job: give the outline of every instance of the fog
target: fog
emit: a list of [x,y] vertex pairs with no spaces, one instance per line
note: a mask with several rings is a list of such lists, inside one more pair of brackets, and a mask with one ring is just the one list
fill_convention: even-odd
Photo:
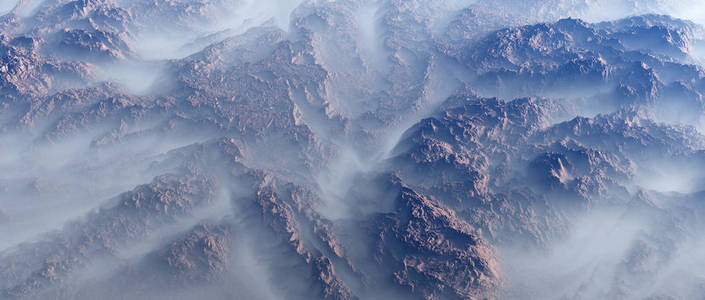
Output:
[[100,76],[103,81],[109,81],[118,83],[127,89],[128,92],[135,95],[147,95],[161,92],[160,88],[162,88],[172,80],[172,74],[167,73],[168,64],[164,61],[135,61],[133,62],[121,62],[100,64],[100,68],[101,72]]
[[9,0],[7,1],[3,1],[3,4],[0,4],[0,12],[4,11],[1,8],[3,7],[10,10],[4,12],[11,12],[19,16],[26,17],[33,15],[40,6],[46,2],[46,0]]
[[[642,208],[637,206],[596,209],[586,215],[576,218],[571,229],[564,238],[556,241],[547,249],[538,251],[518,248],[502,248],[503,265],[508,275],[507,299],[561,299],[570,298],[593,299],[640,299],[670,295],[679,298],[692,298],[702,293],[702,286],[705,275],[701,268],[695,267],[705,259],[705,252],[700,248],[703,242],[701,230],[692,227],[681,232],[666,220],[672,217],[678,218],[679,211],[659,211],[654,208]],[[675,198],[669,202],[678,202]],[[682,223],[676,226],[688,226]]]
[[[104,134],[107,129],[98,127],[63,138],[56,142],[46,141],[31,133],[11,133],[0,136],[5,141],[0,148],[0,155],[4,158],[0,163],[0,167],[5,171],[0,178],[0,184],[3,188],[0,197],[3,212],[10,218],[0,229],[4,237],[0,243],[0,249],[6,249],[41,234],[60,227],[66,222],[80,217],[106,203],[104,201],[147,181],[167,170],[152,168],[153,164],[163,159],[163,155],[169,151],[199,141],[191,137],[177,138],[146,136],[107,146],[95,146],[95,139]],[[126,136],[146,130],[150,124],[135,124],[131,131],[124,132]]]
[[698,192],[702,189],[702,184],[705,183],[705,175],[693,162],[696,158],[687,158],[683,159],[675,158],[667,159],[656,159],[647,162],[641,165],[635,179],[635,184],[643,188],[659,192],[675,192],[684,194],[688,194]]
[[16,4],[20,1],[18,0],[7,0],[9,1],[4,1],[1,3],[0,4],[0,15],[2,15],[6,14],[15,8]]
[[[161,19],[160,10],[147,7],[143,15],[146,19],[141,21],[145,23],[142,29],[135,33],[134,44],[134,49],[141,58],[152,60],[182,58],[197,52],[212,43],[247,32],[250,29],[264,25],[278,27],[285,31],[289,30],[291,13],[304,1],[300,0],[270,1],[239,0],[237,1],[216,1],[197,13],[179,18],[169,18]],[[119,4],[127,8],[135,7],[139,9],[147,4],[137,1],[124,1]]]
[[581,217],[575,221],[572,228],[565,239],[557,242],[545,251],[534,251],[518,248],[503,249],[502,257],[504,258],[503,267],[509,275],[508,281],[509,289],[507,299],[608,298],[620,264],[625,260],[629,249],[647,225],[644,220],[624,215],[623,211],[606,210]]
[[369,62],[369,66],[373,68],[378,68],[386,63],[382,58],[382,52],[384,54],[381,18],[380,14],[381,10],[378,3],[374,3],[367,5],[362,5],[357,12],[357,20],[359,25],[360,41],[365,56],[374,58]]
[[705,24],[705,9],[700,2],[696,0],[674,1],[639,1],[625,0],[623,1],[598,1],[591,5],[581,17],[589,21],[594,22],[618,19],[626,16],[650,13],[670,15],[674,17],[693,21],[701,24]]
[[[204,298],[307,299],[343,286],[362,299],[412,298],[421,292],[396,286],[400,278],[380,263],[388,237],[378,227],[395,218],[400,187],[408,185],[459,216],[448,223],[467,221],[475,234],[495,248],[503,285],[499,294],[506,299],[636,299],[665,295],[690,299],[705,291],[705,240],[702,236],[701,201],[705,173],[699,168],[703,146],[702,70],[688,65],[705,61],[705,43],[693,42],[685,59],[617,47],[603,54],[561,46],[547,51],[536,37],[527,43],[547,61],[545,69],[531,70],[532,61],[518,66],[516,79],[483,65],[465,61],[479,57],[452,56],[452,50],[470,51],[476,40],[446,41],[448,26],[466,8],[512,20],[504,26],[551,22],[567,16],[597,23],[645,13],[665,14],[701,23],[705,22],[705,7],[698,1],[614,1],[336,0],[149,1],[121,0],[108,2],[128,11],[125,57],[102,61],[76,55],[54,56],[51,38],[36,43],[48,69],[60,76],[68,67],[55,62],[63,59],[98,69],[83,86],[39,95],[17,92],[34,75],[30,59],[20,60],[0,84],[4,96],[0,103],[0,283],[0,298],[12,292],[29,290],[27,298],[182,299]],[[396,161],[399,144],[422,119],[448,117],[444,104],[460,94],[461,99],[542,97],[552,106],[536,114],[552,124],[510,124],[509,118],[525,112],[487,109],[486,115],[456,117],[447,128],[433,128],[418,134],[437,145],[417,144],[432,157],[416,164]],[[570,151],[585,151],[587,170],[570,174],[561,159],[556,182],[540,188],[525,167],[540,154],[571,147]],[[50,38],[60,26],[100,29],[93,17],[82,19],[70,11],[71,22],[34,27],[27,18],[41,8],[68,0],[0,2],[0,15],[13,11],[26,26],[24,33]],[[584,82],[564,78],[556,66],[593,56],[601,63],[614,62],[619,76]],[[534,234],[552,238],[528,244],[500,230],[484,236],[479,228],[506,216],[520,215],[516,233],[546,229],[530,222],[557,226]],[[434,246],[394,262],[422,273],[452,241],[440,241]],[[592,119],[568,128],[563,121],[600,115],[618,119],[603,127]],[[495,136],[513,127],[524,141],[505,141]],[[538,204],[497,200],[525,193]],[[509,47],[489,54],[508,60],[519,50]],[[439,186],[421,186],[428,174],[439,174]],[[441,281],[455,270],[443,265],[433,279]],[[222,226],[226,242],[219,244],[220,232],[203,230],[201,226]],[[46,12],[48,20],[70,19],[58,10]],[[661,95],[662,86],[682,84],[673,94]],[[134,207],[124,208],[119,199],[133,194]],[[578,208],[563,204],[579,197],[588,204]],[[640,69],[630,62],[643,58],[654,64]],[[99,92],[80,94],[93,87],[110,99],[91,99]],[[405,178],[402,171],[429,168]],[[436,189],[462,201],[452,204]],[[472,159],[488,161],[482,169],[473,165]],[[505,124],[478,124],[485,117]],[[56,264],[50,272],[43,270],[46,260]],[[21,124],[10,124],[24,115],[32,115]],[[449,144],[480,145],[469,150]],[[484,149],[480,140],[496,138]],[[475,170],[484,181],[468,178]],[[127,286],[140,287],[111,296]],[[175,77],[184,81],[184,86],[173,86]],[[652,127],[638,118],[657,120]],[[502,42],[510,44],[519,37],[511,36]],[[55,92],[66,92],[72,96],[61,98]],[[574,65],[580,75],[585,65]]]
[[679,1],[675,0],[621,0],[611,1],[607,0],[587,1],[527,1],[503,0],[491,5],[501,7],[517,17],[528,22],[545,21],[551,21],[561,18],[569,17],[578,18],[591,22],[609,21],[631,16],[645,14],[666,14],[674,17],[686,19],[703,24],[705,20],[705,10],[700,2],[696,0]]

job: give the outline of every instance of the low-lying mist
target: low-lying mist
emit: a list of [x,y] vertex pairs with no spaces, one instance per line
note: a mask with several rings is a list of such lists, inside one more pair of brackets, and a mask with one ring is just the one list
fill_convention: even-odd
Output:
[[[4,238],[0,243],[0,249],[6,249],[32,238],[39,234],[59,228],[66,222],[80,217],[106,203],[104,201],[145,182],[167,170],[153,167],[153,164],[159,162],[168,151],[199,141],[193,138],[156,137],[150,134],[109,145],[99,146],[95,144],[95,140],[106,132],[98,127],[55,141],[47,141],[27,132],[10,132],[0,136],[4,142],[0,148],[0,167],[5,171],[0,177],[0,209],[7,218],[0,230]],[[135,125],[135,129],[138,133],[140,125]],[[133,133],[126,131],[127,136]]]
[[[303,1],[299,0],[267,1],[241,0],[243,1],[217,1],[207,5],[198,13],[177,18],[161,18],[160,11],[156,8],[147,7],[144,17],[148,17],[144,22],[143,29],[137,32],[134,39],[134,48],[139,57],[150,60],[173,59],[183,58],[199,51],[205,47],[215,42],[244,33],[253,28],[265,25],[278,27],[285,31],[289,31],[290,15]],[[141,8],[144,3],[138,2],[125,2],[122,6]]]
[[[491,287],[503,299],[641,299],[649,297],[697,298],[705,289],[705,254],[701,210],[705,175],[699,166],[702,149],[705,44],[701,40],[676,42],[681,27],[659,28],[658,22],[678,22],[651,15],[624,25],[592,24],[558,18],[571,17],[597,23],[645,13],[667,14],[703,24],[705,13],[699,1],[625,1],[321,0],[154,0],[22,0],[0,2],[0,15],[16,14],[0,23],[2,46],[0,65],[0,298],[117,299],[298,299],[473,298],[473,291]],[[50,86],[71,68],[85,68],[92,82],[61,90],[24,88],[42,72],[53,74],[37,84]],[[631,48],[607,27],[620,27],[627,38],[644,34],[688,53]],[[54,38],[65,28],[86,30],[74,53],[56,53]],[[107,49],[118,36],[127,47],[103,61],[91,55]],[[488,19],[501,15],[505,27],[548,22],[499,32]],[[126,30],[101,41],[99,30]],[[471,30],[448,38],[449,30]]]
[[509,299],[639,299],[668,296],[686,299],[698,298],[705,282],[705,274],[699,266],[705,257],[701,247],[703,242],[698,224],[675,224],[670,220],[685,212],[662,207],[627,206],[596,209],[573,220],[572,229],[562,238],[553,242],[547,249],[535,250],[515,246],[502,249],[503,270],[507,273],[508,290],[505,296]]
[[1,3],[0,4],[0,15],[2,15],[6,14],[15,8],[15,7],[19,1],[20,0],[11,0],[13,1],[7,0],[9,1],[4,1]]

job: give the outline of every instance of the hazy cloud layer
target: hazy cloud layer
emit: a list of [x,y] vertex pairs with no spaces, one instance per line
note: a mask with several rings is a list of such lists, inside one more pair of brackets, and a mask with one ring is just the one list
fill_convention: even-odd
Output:
[[[0,3],[0,15],[13,9],[18,18],[3,23],[0,91],[0,297],[86,299],[131,287],[127,297],[150,299],[245,298],[269,299],[354,298],[443,299],[493,297],[518,299],[693,297],[703,292],[703,208],[703,115],[705,108],[702,61],[705,57],[702,27],[657,15],[615,23],[593,24],[648,13],[665,14],[703,24],[705,6],[698,1],[605,1],[555,0],[547,1],[401,0],[273,1],[125,0],[105,1],[31,0]],[[77,77],[80,84],[68,88],[56,82]]]

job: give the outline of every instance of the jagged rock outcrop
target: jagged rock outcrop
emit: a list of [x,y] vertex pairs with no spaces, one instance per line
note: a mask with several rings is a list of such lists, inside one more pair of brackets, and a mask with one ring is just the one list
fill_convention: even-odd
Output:
[[406,188],[402,188],[397,203],[397,208],[394,213],[380,216],[372,230],[378,231],[375,249],[374,260],[381,265],[389,265],[392,272],[392,279],[403,290],[408,290],[414,298],[425,299],[444,299],[448,298],[479,299],[493,293],[499,285],[497,264],[494,260],[493,250],[475,233],[469,225],[460,219],[449,209]]

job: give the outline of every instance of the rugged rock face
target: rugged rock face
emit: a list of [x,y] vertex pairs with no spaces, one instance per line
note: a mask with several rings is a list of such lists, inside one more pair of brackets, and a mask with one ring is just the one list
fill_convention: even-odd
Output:
[[[651,14],[598,23],[563,17],[591,13],[598,2],[564,1],[403,1],[399,0],[310,2],[156,0],[49,0],[41,2],[22,1],[0,21],[0,218],[0,299],[415,299],[694,298],[702,293],[703,273],[692,266],[701,256],[703,215],[702,192],[705,137],[701,136],[705,71],[697,55],[705,30],[694,22]],[[683,275],[677,283],[670,274]]]
[[[584,105],[613,108],[634,106],[634,101],[643,101],[652,106],[656,114],[671,104],[675,97],[668,97],[665,86],[674,82],[697,82],[702,77],[691,72],[702,73],[701,68],[687,65],[689,49],[701,29],[694,24],[659,16],[644,16],[648,21],[639,22],[639,18],[616,22],[591,25],[579,20],[565,19],[552,24],[540,24],[499,30],[468,46],[462,46],[463,40],[447,42],[448,54],[465,63],[478,74],[476,86],[482,94],[499,95],[510,98],[528,94],[555,97],[575,97],[586,98]],[[693,74],[695,77],[681,78],[684,74]],[[565,82],[571,82],[570,87],[566,86]],[[699,89],[691,85],[690,90]],[[677,73],[676,77],[669,76]]]
[[227,270],[228,250],[228,245],[231,241],[230,230],[227,226],[219,225],[214,226],[205,224],[196,227],[187,235],[181,239],[170,244],[160,255],[162,262],[166,268],[173,271],[167,273],[174,274],[175,277],[180,278],[187,282],[208,280]]
[[[560,110],[561,103],[528,99],[518,99],[508,103],[492,99],[478,99],[471,96],[459,96],[451,99],[447,109],[411,128],[398,145],[391,166],[414,187],[445,202],[484,234],[491,241],[505,249],[520,239],[531,245],[544,247],[568,233],[572,218],[606,206],[626,210],[627,218],[639,219],[645,216],[664,221],[660,225],[651,227],[628,248],[623,266],[617,269],[611,290],[600,293],[590,290],[569,295],[579,297],[630,297],[645,287],[640,280],[656,280],[659,266],[671,265],[677,250],[672,244],[689,239],[683,231],[685,211],[671,206],[670,200],[635,200],[630,195],[631,183],[638,179],[655,157],[665,157],[669,160],[692,159],[701,147],[702,137],[691,128],[658,124],[625,111],[593,118],[578,118],[554,124],[546,122],[548,116]],[[598,278],[584,282],[589,286],[597,285]],[[634,208],[638,201],[643,208]],[[520,297],[509,293],[507,297]]]
[[[91,72],[89,67],[82,63],[67,63],[45,58],[40,54],[39,41],[31,37],[22,36],[14,37],[3,34],[0,37],[0,49],[2,53],[3,65],[0,69],[2,75],[0,79],[0,88],[4,95],[10,99],[23,95],[36,96],[44,95],[67,87],[83,85],[91,79]],[[12,104],[12,101],[6,101],[4,105]]]
[[498,272],[491,248],[473,232],[472,228],[458,217],[450,210],[406,188],[402,188],[397,204],[399,208],[392,214],[381,216],[376,225],[378,239],[374,259],[383,265],[390,265],[396,283],[404,289],[408,289],[416,297],[424,299],[466,298],[477,298],[485,296],[495,290],[498,286],[497,278]]
[[207,178],[196,181],[195,179],[165,175],[156,179],[153,183],[140,187],[119,197],[117,205],[113,208],[105,209],[88,216],[85,221],[69,224],[60,232],[39,243],[22,245],[3,257],[3,297],[19,298],[37,293],[44,287],[58,281],[76,268],[86,264],[89,259],[109,255],[122,245],[142,238],[158,226],[186,214],[201,202],[210,199],[213,187]]

